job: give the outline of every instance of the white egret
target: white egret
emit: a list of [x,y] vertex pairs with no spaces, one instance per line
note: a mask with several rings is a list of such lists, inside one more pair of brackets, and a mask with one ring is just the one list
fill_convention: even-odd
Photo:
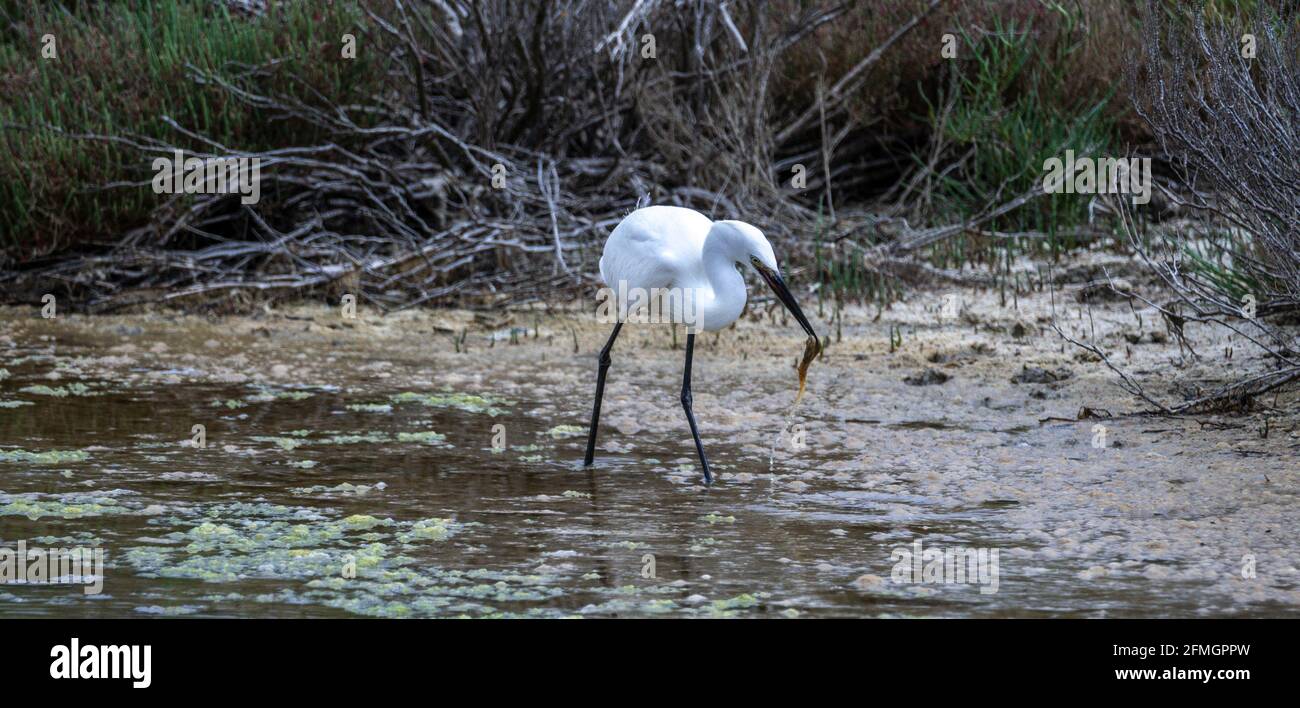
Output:
[[608,237],[600,263],[601,277],[612,292],[616,293],[618,318],[609,339],[600,354],[595,397],[584,464],[592,465],[607,369],[611,363],[611,350],[622,326],[636,308],[628,293],[640,294],[644,306],[646,294],[658,294],[664,300],[663,321],[688,325],[681,400],[703,469],[706,484],[711,484],[711,474],[692,409],[691,370],[696,331],[716,331],[738,319],[747,300],[746,284],[737,266],[750,265],[760,275],[811,338],[818,337],[782,278],[771,246],[760,230],[742,221],[727,220],[715,222],[695,210],[669,206],[653,206],[636,210],[619,223]]

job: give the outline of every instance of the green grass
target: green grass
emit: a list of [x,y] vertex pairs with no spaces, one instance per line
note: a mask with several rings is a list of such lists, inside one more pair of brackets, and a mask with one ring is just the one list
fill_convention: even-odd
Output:
[[1209,231],[1202,240],[1180,242],[1179,247],[1191,272],[1209,284],[1214,290],[1227,296],[1233,301],[1242,302],[1248,294],[1259,297],[1261,293],[1282,291],[1279,283],[1262,283],[1247,269],[1238,266],[1244,259],[1257,258],[1257,254],[1252,254],[1248,240],[1236,234],[1225,231]]
[[[928,120],[958,155],[975,149],[967,164],[937,180],[935,201],[940,223],[967,220],[992,206],[989,199],[1001,189],[1001,200],[1008,200],[1042,184],[1044,161],[1072,149],[1080,156],[1123,156],[1115,126],[1104,108],[1115,98],[1114,92],[1093,96],[1069,96],[1062,90],[1080,44],[1070,40],[1076,29],[1067,10],[1062,12],[1068,21],[1060,40],[1042,48],[1035,40],[1033,28],[999,20],[982,37],[963,32],[966,60],[958,64],[957,97],[950,114],[943,120],[939,108],[932,106]],[[929,255],[937,264],[949,267],[973,261],[1002,261],[1026,249],[1049,250],[1054,253],[1079,245],[1067,238],[1058,238],[1058,234],[1086,221],[1089,194],[1055,194],[1034,201],[986,225],[991,231],[1044,231],[1050,238],[1022,242],[1000,241],[992,246],[959,236],[935,247]],[[996,252],[972,252],[992,247]]]
[[[233,17],[222,7],[198,0],[137,0],[130,2],[0,0],[0,94],[7,96],[0,109],[0,151],[0,250],[19,260],[78,244],[113,241],[126,229],[139,224],[162,199],[146,185],[152,173],[147,156],[116,145],[65,137],[43,127],[51,124],[72,132],[163,137],[188,149],[202,147],[165,125],[163,116],[235,149],[260,149],[315,137],[312,127],[252,110],[215,88],[199,86],[187,78],[186,63],[257,90],[294,96],[310,104],[313,89],[342,100],[355,92],[370,91],[367,76],[381,76],[363,50],[354,61],[339,58],[342,33],[359,34],[360,12],[352,2],[288,3],[262,18]],[[145,181],[146,186],[98,191],[93,187],[119,180]],[[283,63],[260,77],[248,75],[248,70],[274,59]],[[43,36],[54,36],[57,58],[42,58]],[[290,74],[302,76],[302,84],[290,80]]]
[[[930,201],[916,217],[922,226],[962,222],[1042,184],[1044,161],[1073,149],[1077,156],[1124,156],[1120,132],[1113,115],[1127,113],[1127,100],[1112,87],[1091,95],[1070,95],[1068,74],[1096,67],[1078,67],[1085,37],[1078,14],[1068,6],[1054,5],[1060,22],[1049,31],[1040,32],[1031,24],[992,15],[982,33],[961,30],[958,58],[948,65],[955,74],[945,90],[929,101],[922,120],[933,139],[944,141],[947,160],[936,167],[937,173],[969,151],[965,164],[933,179]],[[1017,279],[1011,272],[1011,264],[1018,256],[1053,257],[1082,245],[1073,235],[1078,226],[1087,222],[1089,194],[1055,194],[1042,197],[982,227],[1005,232],[1044,232],[1047,238],[989,240],[968,234],[953,236],[925,249],[923,255],[933,266],[948,269],[978,264],[992,271],[1000,289],[1033,288],[1033,281]],[[827,300],[853,299],[887,305],[903,291],[902,286],[863,267],[861,248],[824,244],[819,230],[814,249],[819,284],[819,310]],[[917,170],[924,169],[932,148],[927,143],[910,156]],[[953,102],[946,114],[943,107],[951,97]]]

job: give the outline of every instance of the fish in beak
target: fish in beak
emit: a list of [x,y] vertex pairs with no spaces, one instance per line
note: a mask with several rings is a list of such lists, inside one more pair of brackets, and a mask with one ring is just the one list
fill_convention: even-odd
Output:
[[769,268],[755,257],[751,257],[751,262],[756,270],[776,294],[778,298],[796,319],[808,336],[803,357],[798,367],[799,387],[795,402],[796,406],[804,395],[807,371],[812,361],[822,354],[822,343],[779,273]]

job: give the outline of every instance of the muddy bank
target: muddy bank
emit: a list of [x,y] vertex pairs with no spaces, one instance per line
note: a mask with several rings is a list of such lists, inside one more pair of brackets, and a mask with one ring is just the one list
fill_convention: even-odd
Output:
[[[1299,615],[1297,470],[1300,436],[1293,393],[1248,416],[1075,418],[1083,408],[1119,414],[1140,408],[1107,371],[1049,329],[1049,296],[943,291],[914,295],[888,309],[846,309],[837,328],[825,309],[813,321],[832,341],[809,375],[807,395],[792,414],[801,331],[754,306],[736,328],[700,337],[695,355],[694,406],[719,482],[705,490],[678,401],[682,353],[667,326],[626,327],[614,351],[595,470],[579,468],[598,352],[608,329],[587,317],[550,313],[407,312],[382,318],[362,306],[351,320],[336,307],[305,305],[221,320],[161,313],[42,320],[34,309],[0,310],[0,548],[18,541],[105,549],[104,594],[89,597],[67,586],[0,586],[0,610],[7,615],[588,616],[675,614],[690,616],[994,616]],[[1212,331],[1187,330],[1203,358],[1185,359],[1160,322],[1125,303],[1094,303],[1090,312],[1058,292],[1063,322],[1096,335],[1162,396],[1214,383],[1234,367],[1259,366],[1248,350]],[[920,541],[920,548],[997,550],[996,592],[988,582],[898,582],[896,565]]]

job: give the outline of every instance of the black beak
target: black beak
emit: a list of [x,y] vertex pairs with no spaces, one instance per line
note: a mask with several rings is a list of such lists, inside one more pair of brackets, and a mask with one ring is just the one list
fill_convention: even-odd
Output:
[[780,300],[796,319],[804,331],[811,337],[820,341],[808,320],[782,278],[780,274],[768,268],[756,258],[751,257],[751,262],[756,270],[772,289]]

